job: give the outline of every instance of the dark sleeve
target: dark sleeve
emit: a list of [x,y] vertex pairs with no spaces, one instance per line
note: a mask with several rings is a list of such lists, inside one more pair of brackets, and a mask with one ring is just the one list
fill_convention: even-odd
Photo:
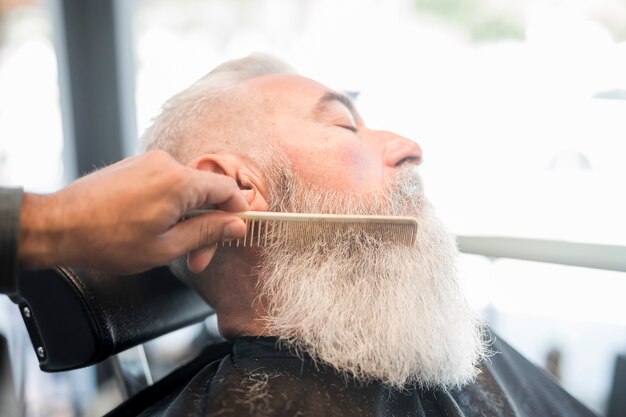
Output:
[[19,233],[20,210],[21,206],[23,192],[21,188],[14,189],[0,188],[0,294],[14,295],[17,290],[17,253]]

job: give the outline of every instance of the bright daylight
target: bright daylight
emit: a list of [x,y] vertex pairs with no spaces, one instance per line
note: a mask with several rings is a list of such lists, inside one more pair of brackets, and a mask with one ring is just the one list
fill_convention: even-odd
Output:
[[[0,223],[0,253],[6,277],[0,280],[0,415],[24,417],[126,415],[327,416],[626,416],[626,199],[623,191],[626,175],[626,3],[620,0],[159,0],[0,0]],[[414,217],[414,248],[407,248],[376,215]],[[282,213],[364,216],[374,227],[336,217],[330,227],[317,217],[305,227],[276,216]],[[268,212],[276,225],[253,213]],[[204,176],[198,185],[184,175]]]

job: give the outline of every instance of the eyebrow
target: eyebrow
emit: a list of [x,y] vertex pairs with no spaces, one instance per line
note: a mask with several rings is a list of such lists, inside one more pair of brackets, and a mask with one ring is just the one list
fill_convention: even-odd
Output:
[[347,95],[331,91],[329,91],[322,96],[318,101],[314,109],[314,115],[317,116],[324,111],[324,109],[328,103],[335,101],[340,103],[344,105],[349,111],[354,119],[354,120],[358,120],[356,109],[351,99]]

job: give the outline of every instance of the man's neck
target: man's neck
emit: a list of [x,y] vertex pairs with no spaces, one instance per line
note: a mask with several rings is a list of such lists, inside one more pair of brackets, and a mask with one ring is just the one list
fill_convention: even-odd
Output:
[[259,253],[250,249],[219,248],[210,267],[203,273],[202,280],[197,284],[197,289],[215,310],[217,314],[220,333],[225,337],[231,339],[240,336],[268,336],[265,331],[266,323],[264,318],[266,314],[263,301],[257,295]]

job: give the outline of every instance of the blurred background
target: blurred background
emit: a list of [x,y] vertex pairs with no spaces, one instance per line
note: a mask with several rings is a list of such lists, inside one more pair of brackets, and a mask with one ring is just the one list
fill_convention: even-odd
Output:
[[[626,395],[626,381],[615,372],[620,356],[626,354],[626,197],[626,3],[622,0],[93,0],[0,0],[0,185],[23,185],[28,191],[51,192],[92,169],[139,152],[138,139],[165,100],[225,60],[263,51],[285,59],[303,74],[335,88],[358,93],[357,105],[368,126],[392,130],[418,142],[424,150],[423,177],[430,197],[441,216],[458,236],[463,255],[458,266],[472,301],[499,334],[539,366],[554,374],[568,391],[600,415],[616,417],[626,411],[617,407]],[[29,416],[97,416],[113,408],[123,398],[100,369],[90,368],[58,374],[42,374],[15,306],[4,295],[0,300],[0,332],[8,336],[12,365],[23,370],[18,379]],[[157,379],[189,355],[197,333],[213,327],[209,322],[147,344],[148,359]]]

